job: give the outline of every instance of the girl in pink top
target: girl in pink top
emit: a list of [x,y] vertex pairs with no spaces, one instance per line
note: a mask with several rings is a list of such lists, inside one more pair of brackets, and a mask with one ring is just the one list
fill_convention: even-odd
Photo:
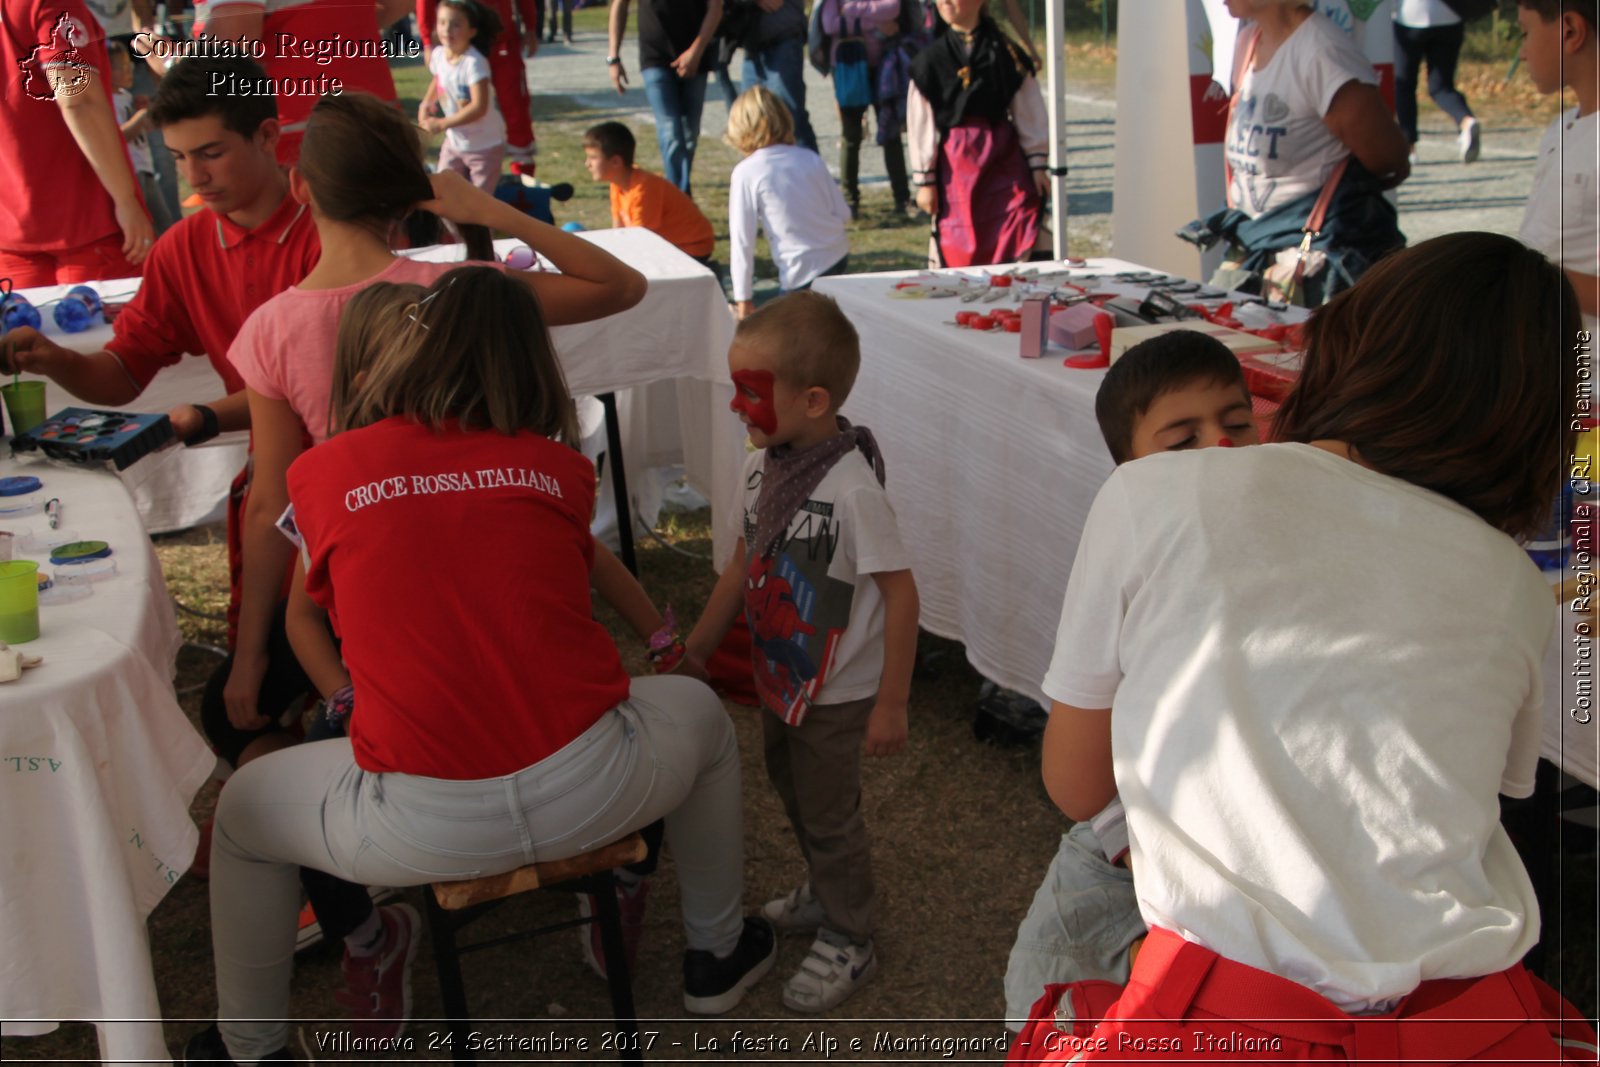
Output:
[[339,316],[350,297],[374,281],[426,284],[459,264],[415,262],[393,254],[388,238],[393,227],[414,208],[428,210],[457,225],[502,230],[544,256],[559,272],[517,274],[538,298],[549,326],[589,321],[623,310],[642,300],[647,285],[642,275],[594,245],[519,213],[452,173],[427,174],[417,132],[397,110],[369,95],[353,93],[322,98],[310,115],[297,169],[291,172],[291,194],[309,206],[323,246],[319,263],[299,284],[260,306],[244,324],[228,356],[246,383],[254,444],[253,476],[245,512],[241,605],[235,660],[224,691],[230,721],[241,730],[267,725],[257,709],[257,695],[267,668],[267,635],[293,547],[273,526],[288,504],[286,471],[307,445],[327,438],[334,349]]

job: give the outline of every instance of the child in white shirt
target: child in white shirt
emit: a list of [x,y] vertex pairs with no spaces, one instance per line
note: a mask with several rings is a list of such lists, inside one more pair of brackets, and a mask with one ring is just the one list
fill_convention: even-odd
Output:
[[[493,193],[498,182],[505,153],[505,126],[500,111],[493,105],[490,67],[485,55],[502,29],[498,16],[488,8],[462,0],[441,0],[438,8],[435,31],[438,42],[428,58],[433,78],[419,107],[418,124],[431,133],[445,132],[436,170],[454,169],[486,192]],[[443,117],[434,116],[435,105],[443,109]]]
[[729,196],[729,220],[732,288],[736,314],[742,319],[756,308],[753,297],[755,248],[758,225],[765,232],[783,293],[808,288],[817,277],[847,272],[849,244],[846,227],[852,216],[840,191],[817,152],[796,146],[792,115],[778,96],[758,85],[742,94],[732,106],[725,140],[746,156],[732,171]]

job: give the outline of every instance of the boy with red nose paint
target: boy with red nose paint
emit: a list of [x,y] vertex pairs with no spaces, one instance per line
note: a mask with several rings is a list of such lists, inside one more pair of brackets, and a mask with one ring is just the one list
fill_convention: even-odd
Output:
[[[1065,835],[1017,932],[1004,979],[1007,1027],[1019,1032],[1031,1018],[1043,1018],[1051,1027],[1060,991],[1067,983],[1109,983],[1098,988],[1110,998],[1128,979],[1138,946],[1147,932],[1135,898],[1125,810],[1116,797],[1099,813],[1072,826]],[[1108,370],[1096,394],[1095,413],[1105,444],[1118,465],[1163,452],[1259,444],[1250,396],[1237,358],[1221,341],[1191,329],[1156,336],[1133,346]]]
[[755,682],[762,701],[765,760],[769,777],[782,799],[809,871],[806,883],[766,905],[763,913],[783,932],[816,932],[808,957],[783,989],[783,1004],[796,1012],[832,1010],[875,974],[874,897],[868,840],[861,811],[860,755],[890,756],[904,747],[919,607],[916,587],[884,487],[884,466],[871,433],[837,414],[858,374],[860,344],[855,330],[831,298],[803,290],[781,298],[740,321],[728,358],[736,393],[733,405],[758,450],[746,459],[740,540],[687,644],[690,663],[702,667],[742,609],[752,632]]

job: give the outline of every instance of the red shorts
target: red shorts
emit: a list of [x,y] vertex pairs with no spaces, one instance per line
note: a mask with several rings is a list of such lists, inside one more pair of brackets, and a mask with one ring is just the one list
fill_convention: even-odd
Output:
[[0,277],[9,277],[16,288],[61,284],[72,284],[141,276],[141,270],[129,262],[122,252],[123,237],[120,233],[88,245],[54,252],[27,252],[0,250]]
[[1568,1002],[1520,965],[1482,978],[1425,981],[1390,1014],[1351,1017],[1305,986],[1221,957],[1166,930],[1151,929],[1124,989],[1103,981],[1048,986],[1007,1058],[1014,1063],[1125,1062],[1160,1060],[1329,1060],[1371,1063],[1596,1063],[1596,1033]]

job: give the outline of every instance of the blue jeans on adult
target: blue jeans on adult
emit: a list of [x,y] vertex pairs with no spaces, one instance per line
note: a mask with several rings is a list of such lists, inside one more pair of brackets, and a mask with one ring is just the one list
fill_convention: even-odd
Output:
[[760,84],[780,98],[789,109],[794,119],[796,143],[817,152],[817,142],[806,110],[804,74],[805,38],[796,36],[773,42],[756,49],[747,49],[741,77],[741,92]]
[[687,195],[691,192],[692,165],[697,143],[708,76],[703,71],[690,79],[681,79],[671,67],[650,67],[642,71],[645,91],[654,113],[664,176]]

